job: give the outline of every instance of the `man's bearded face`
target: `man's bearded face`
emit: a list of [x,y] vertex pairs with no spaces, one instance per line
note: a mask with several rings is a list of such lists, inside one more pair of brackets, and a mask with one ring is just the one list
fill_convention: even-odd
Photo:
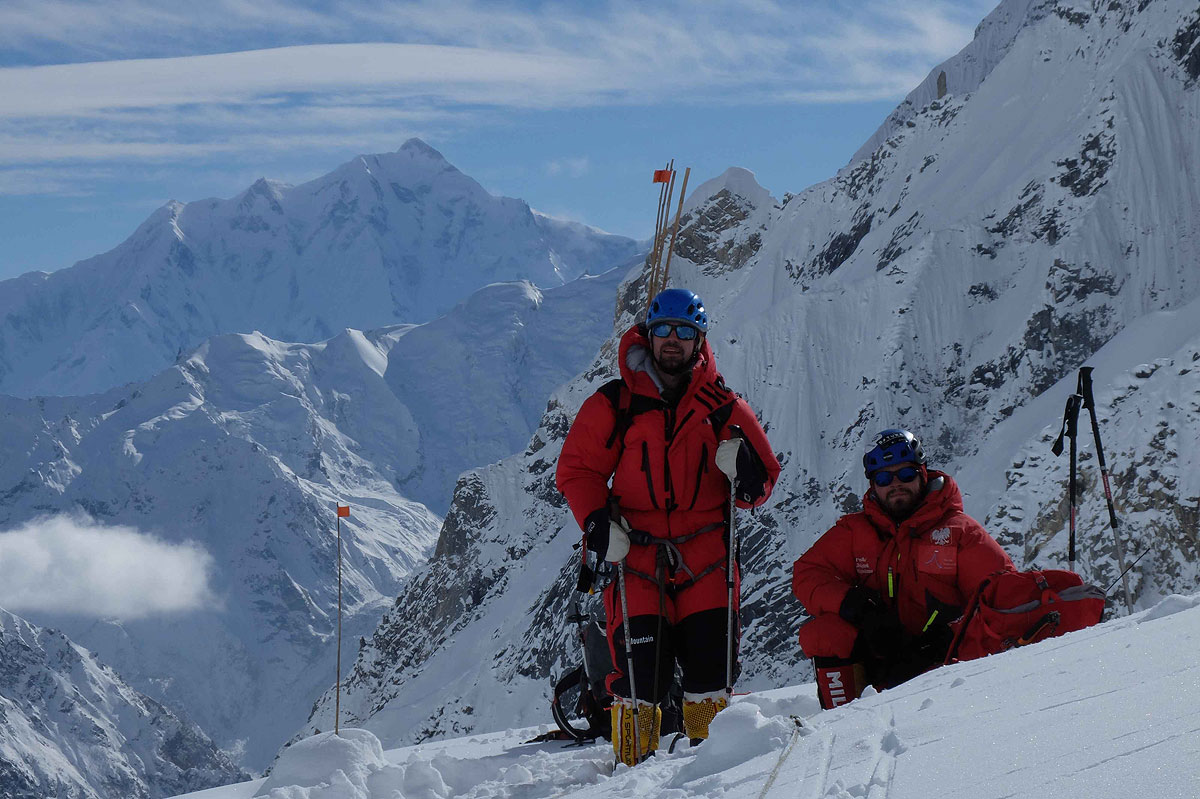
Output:
[[[872,490],[878,502],[893,519],[902,520],[909,517],[921,502],[924,489],[924,479],[919,472],[913,481],[903,482],[895,477],[887,486],[879,486],[872,481]],[[880,470],[893,473],[915,465],[906,463],[887,466]]]
[[656,366],[661,372],[672,375],[677,375],[683,373],[690,367],[693,355],[699,345],[700,337],[685,341],[678,338],[673,329],[670,334],[664,338],[652,336],[650,338],[653,358]]

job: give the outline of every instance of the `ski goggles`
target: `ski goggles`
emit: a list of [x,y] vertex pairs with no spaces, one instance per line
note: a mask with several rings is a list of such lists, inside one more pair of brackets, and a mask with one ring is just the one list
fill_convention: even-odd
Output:
[[884,471],[879,471],[874,473],[871,478],[874,484],[879,487],[885,487],[891,484],[894,478],[904,483],[908,483],[913,481],[920,475],[920,471],[917,467],[907,466],[894,472]]
[[648,330],[653,337],[662,338],[667,338],[673,330],[679,340],[684,341],[695,339],[700,332],[694,327],[686,324],[675,324],[667,322],[653,324]]

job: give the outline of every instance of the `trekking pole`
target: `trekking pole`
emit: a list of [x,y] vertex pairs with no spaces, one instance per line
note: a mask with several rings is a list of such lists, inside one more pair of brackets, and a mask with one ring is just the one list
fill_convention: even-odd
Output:
[[1077,392],[1082,398],[1082,405],[1089,413],[1099,466],[1100,468],[1111,528],[1113,535],[1125,600],[1129,613],[1133,614],[1133,604],[1125,560],[1124,547],[1118,532],[1118,523],[1110,486],[1110,481],[1100,437],[1100,434],[1094,400],[1092,378],[1093,367],[1081,367],[1079,371]]
[[634,738],[633,757],[635,765],[641,762],[641,753],[638,700],[635,684],[634,663],[631,639],[631,629],[626,590],[626,576],[625,559],[617,563],[618,569],[619,590],[623,624],[626,654],[628,679],[633,708],[633,724]]
[[1062,452],[1064,435],[1070,439],[1069,457],[1070,463],[1069,490],[1069,523],[1068,564],[1069,570],[1073,571],[1076,557],[1076,478],[1077,456],[1077,434],[1078,418],[1082,397],[1078,394],[1071,394],[1067,399],[1062,426],[1060,433],[1052,448],[1052,452],[1057,456]]
[[[734,480],[730,480],[729,514],[729,538],[726,574],[727,590],[726,694],[731,698],[733,693],[734,621],[735,570],[737,565],[737,554],[738,542],[735,515],[736,488]],[[743,442],[739,446],[746,446],[742,436],[741,428],[736,425],[730,425],[731,437]]]

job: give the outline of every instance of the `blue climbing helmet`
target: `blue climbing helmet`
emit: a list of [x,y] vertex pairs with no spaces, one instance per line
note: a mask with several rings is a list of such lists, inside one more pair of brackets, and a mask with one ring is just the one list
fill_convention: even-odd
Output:
[[656,324],[665,322],[684,323],[693,327],[706,334],[708,330],[708,317],[702,299],[693,292],[685,289],[667,289],[660,292],[650,303],[645,322],[648,328]]
[[902,429],[887,429],[878,433],[870,444],[863,459],[866,478],[870,479],[873,474],[884,467],[902,463],[911,463],[917,465],[925,465],[926,459],[919,439],[910,431]]

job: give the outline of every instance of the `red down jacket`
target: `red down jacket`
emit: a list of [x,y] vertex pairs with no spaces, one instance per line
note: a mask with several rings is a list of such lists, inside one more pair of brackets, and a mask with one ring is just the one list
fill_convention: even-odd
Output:
[[[622,337],[619,358],[622,381],[631,393],[631,415],[624,437],[613,435],[619,409],[604,391],[595,392],[582,406],[566,438],[556,472],[557,485],[582,529],[588,515],[609,503],[610,491],[632,528],[658,537],[681,538],[713,525],[722,525],[730,491],[726,477],[716,467],[714,457],[719,441],[731,438],[730,427],[737,424],[768,472],[764,494],[753,505],[766,501],[781,468],[753,411],[744,400],[724,386],[706,338],[685,393],[674,408],[665,403],[650,373],[650,342],[635,326]],[[679,544],[685,565],[696,574],[727,557],[723,534],[715,529]],[[631,571],[654,574],[656,546],[633,546],[625,562]],[[725,606],[724,588],[719,595],[710,606]],[[688,581],[685,571],[674,575],[677,585]],[[680,616],[706,608],[680,608]],[[724,586],[723,567],[719,576]]]
[[800,644],[807,656],[849,657],[858,630],[837,615],[849,587],[859,584],[876,590],[889,605],[895,606],[902,623],[911,634],[918,636],[936,609],[940,612],[935,622],[953,621],[945,615],[960,613],[984,579],[998,570],[1014,568],[1011,559],[979,523],[963,512],[962,496],[955,481],[945,473],[929,470],[930,492],[913,515],[898,525],[887,515],[869,490],[863,499],[864,510],[843,517],[793,564],[793,592],[814,619],[801,627]]

